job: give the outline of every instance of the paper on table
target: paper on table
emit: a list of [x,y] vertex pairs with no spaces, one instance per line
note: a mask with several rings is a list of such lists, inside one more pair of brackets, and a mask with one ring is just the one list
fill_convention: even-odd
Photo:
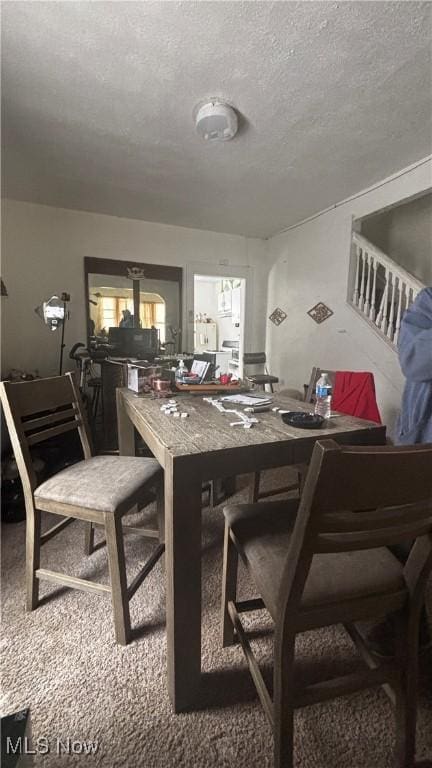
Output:
[[259,397],[251,395],[239,394],[233,394],[221,398],[223,402],[229,402],[247,406],[247,405],[256,406],[270,404],[272,401],[272,399],[267,397]]

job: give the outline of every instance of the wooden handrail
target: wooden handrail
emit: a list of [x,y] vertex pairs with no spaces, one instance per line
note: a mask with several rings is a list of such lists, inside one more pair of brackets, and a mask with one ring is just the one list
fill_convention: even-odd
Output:
[[396,273],[405,279],[405,281],[414,287],[419,291],[425,287],[423,283],[396,262],[375,245],[360,234],[356,232],[353,232],[353,242],[374,256],[383,266],[387,266],[394,274]]

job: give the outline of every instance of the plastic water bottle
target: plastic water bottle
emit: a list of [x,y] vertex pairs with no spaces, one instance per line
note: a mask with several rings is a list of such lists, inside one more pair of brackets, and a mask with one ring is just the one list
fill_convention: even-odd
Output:
[[177,368],[175,372],[175,378],[176,382],[181,383],[182,383],[183,379],[185,375],[185,367],[184,362],[185,361],[181,360],[179,361],[179,365]]
[[317,382],[316,387],[316,391],[315,414],[325,418],[329,418],[331,414],[332,387],[327,373],[323,373]]

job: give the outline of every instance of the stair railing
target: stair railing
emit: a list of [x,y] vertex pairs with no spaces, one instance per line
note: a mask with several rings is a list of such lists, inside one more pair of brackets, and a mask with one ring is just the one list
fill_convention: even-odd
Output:
[[425,285],[359,233],[353,232],[352,258],[354,258],[353,281],[349,288],[348,303],[368,321],[388,343],[395,347],[398,339],[402,315],[414,300],[419,292]]

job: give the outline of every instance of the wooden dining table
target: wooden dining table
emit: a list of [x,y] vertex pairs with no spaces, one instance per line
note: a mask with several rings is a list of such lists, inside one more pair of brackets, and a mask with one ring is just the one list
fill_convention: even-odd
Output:
[[[199,706],[201,673],[201,530],[202,484],[206,481],[309,461],[315,443],[318,439],[331,438],[342,444],[363,445],[385,444],[386,426],[345,415],[333,415],[317,430],[294,428],[285,424],[280,415],[272,411],[255,414],[259,421],[250,429],[229,424],[238,420],[233,414],[220,412],[200,395],[180,394],[176,396],[179,412],[188,413],[187,417],[167,415],[160,409],[164,401],[148,395],[137,395],[126,389],[117,389],[117,412],[120,455],[135,455],[135,428],[164,469],[165,487],[167,670],[169,696],[175,713]],[[273,404],[294,411],[308,410],[308,405],[299,401],[281,397],[275,394]],[[343,478],[335,478],[335,482],[343,482]]]

